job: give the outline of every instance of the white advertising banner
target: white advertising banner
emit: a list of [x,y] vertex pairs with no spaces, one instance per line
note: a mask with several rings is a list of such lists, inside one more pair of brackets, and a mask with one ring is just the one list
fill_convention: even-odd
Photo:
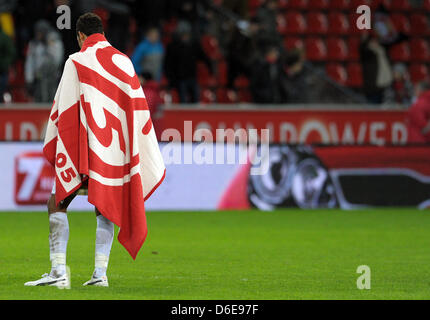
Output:
[[[161,185],[146,203],[146,210],[215,210],[234,175],[246,160],[246,153],[237,151],[241,148],[220,144],[208,144],[208,149],[201,145],[176,143],[165,143],[160,145],[166,166],[166,177]],[[0,165],[3,170],[0,176],[0,211],[44,211],[54,183],[54,170],[42,155],[42,142],[2,142],[0,146]],[[94,209],[92,205],[88,203],[86,196],[77,196],[71,204],[69,210],[85,211]],[[232,159],[228,159],[232,155],[237,155]]]

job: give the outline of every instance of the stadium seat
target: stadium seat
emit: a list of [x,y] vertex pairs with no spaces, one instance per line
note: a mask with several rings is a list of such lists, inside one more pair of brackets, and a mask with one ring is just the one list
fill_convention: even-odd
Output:
[[349,9],[354,11],[355,13],[356,11],[356,9],[361,5],[367,5],[372,9],[374,9],[378,7],[383,1],[384,0],[351,0],[349,5]]
[[200,102],[204,104],[210,103],[214,103],[216,100],[216,96],[214,92],[209,88],[202,88],[204,89],[200,90]]
[[428,19],[426,15],[421,13],[415,13],[410,16],[411,32],[414,36],[423,36],[430,35],[430,28]]
[[286,0],[278,0],[278,8],[281,10],[287,9],[288,7],[288,2],[290,1]]
[[309,10],[318,10],[327,9],[329,6],[329,1],[327,0],[308,0],[308,6]]
[[11,98],[12,102],[19,103],[26,103],[31,102],[31,100],[28,95],[26,90],[25,87],[16,87],[11,89]]
[[347,34],[349,31],[349,23],[348,19],[343,13],[335,12],[330,12],[328,16],[328,33],[331,34],[335,34],[340,35]]
[[350,0],[349,7],[349,9],[354,11],[355,13],[356,11],[356,9],[361,5],[368,5],[370,6],[372,1],[368,0]]
[[301,13],[297,12],[288,12],[286,16],[286,32],[289,34],[300,34],[305,32],[307,28],[306,23],[306,21],[304,17]]
[[223,60],[222,60],[217,63],[217,84],[223,86],[227,84],[227,80],[228,68],[227,63]]
[[232,103],[236,102],[236,97],[232,96],[228,91],[226,88],[218,88],[216,92],[216,101],[221,104]]
[[424,61],[428,62],[430,58],[430,50],[428,42],[423,38],[415,38],[410,41],[411,60],[414,61]]
[[252,101],[252,97],[251,92],[247,89],[240,89],[238,92],[238,98],[239,102],[247,103],[251,103]]
[[198,61],[197,66],[197,79],[200,86],[206,87],[210,87],[215,86],[217,81],[215,77],[211,75],[210,75],[209,71],[207,67],[204,63]]
[[398,13],[395,13],[390,15],[390,19],[396,30],[396,31],[406,33],[404,34],[409,34],[411,30],[411,26],[410,25],[409,20],[406,15]]
[[424,80],[429,80],[429,72],[428,67],[424,64],[411,64],[409,67],[409,73],[411,81],[414,83]]
[[342,61],[347,59],[348,55],[348,49],[346,45],[344,40],[339,38],[329,38],[327,41],[327,58],[328,60],[337,61]]
[[411,53],[410,52],[409,44],[406,42],[402,42],[391,47],[389,51],[389,54],[390,58],[394,61],[401,61],[406,62],[410,60]]
[[213,60],[217,60],[222,58],[222,54],[220,49],[219,46],[218,41],[215,37],[208,35],[203,35],[201,39],[201,44],[204,51],[209,58]]
[[357,28],[357,20],[359,16],[359,15],[355,13],[351,13],[348,18],[349,22],[349,35],[358,35],[362,34],[362,33],[367,30],[361,30]]
[[360,63],[349,63],[347,67],[347,86],[354,87],[362,87],[363,83],[363,80],[362,67]]
[[393,0],[389,1],[385,1],[384,3],[389,11],[408,11],[412,9],[412,8],[408,0]]
[[349,0],[330,0],[329,2],[329,6],[330,10],[347,10],[349,5]]
[[258,8],[261,4],[262,1],[260,0],[248,0],[248,5],[249,9],[254,10]]
[[179,103],[179,95],[177,90],[176,89],[172,89],[169,91],[165,90],[161,90],[160,93],[160,97],[164,104],[166,104],[175,103],[173,104]]
[[242,75],[236,78],[234,82],[234,86],[237,88],[248,88],[249,86],[249,79],[246,77]]
[[297,9],[307,9],[308,5],[308,0],[289,0],[288,3],[288,8]]
[[348,40],[348,60],[355,61],[359,60],[360,58],[359,50],[360,44],[360,38],[358,37],[349,37]]
[[287,22],[285,16],[282,14],[277,14],[276,18],[277,22],[277,31],[282,35],[286,34],[287,32]]
[[307,27],[307,33],[314,34],[326,34],[328,30],[328,23],[326,15],[323,14],[319,12],[309,12],[306,17],[308,29]]
[[327,54],[327,50],[324,42],[319,38],[309,37],[311,38],[307,38],[305,42],[306,54],[307,59],[313,61],[324,61],[326,58]]
[[284,47],[288,50],[289,50],[297,48],[303,48],[304,46],[303,40],[301,38],[293,37],[286,37],[284,40]]
[[347,73],[345,69],[341,64],[335,63],[328,63],[326,66],[326,71],[328,76],[335,81],[340,84],[345,85],[347,84],[347,80],[348,78]]

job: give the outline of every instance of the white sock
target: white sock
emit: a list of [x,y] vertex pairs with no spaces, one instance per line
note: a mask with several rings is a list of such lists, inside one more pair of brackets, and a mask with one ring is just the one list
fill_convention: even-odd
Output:
[[100,277],[106,275],[107,268],[112,244],[114,235],[114,224],[106,218],[99,214],[97,217],[96,241],[95,256],[95,266],[94,277]]
[[51,269],[50,275],[57,277],[63,275],[66,271],[66,256],[67,244],[69,236],[69,226],[67,216],[67,214],[63,212],[57,212],[49,215],[49,225],[50,229],[49,240],[50,251]]

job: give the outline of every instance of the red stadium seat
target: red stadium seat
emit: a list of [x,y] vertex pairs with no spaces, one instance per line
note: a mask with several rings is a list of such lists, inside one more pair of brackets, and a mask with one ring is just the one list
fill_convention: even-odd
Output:
[[251,9],[256,9],[261,5],[262,1],[260,0],[248,0],[248,7]]
[[411,60],[414,61],[424,61],[428,62],[430,58],[430,50],[428,42],[423,38],[415,38],[410,41],[411,56]]
[[359,49],[360,45],[360,38],[358,37],[349,37],[348,40],[348,60],[350,60],[355,61],[360,59]]
[[341,13],[337,12],[331,12],[328,16],[328,33],[331,34],[337,34],[341,35],[346,34],[349,32],[349,22],[347,16]]
[[371,5],[371,1],[369,0],[350,0],[349,7],[350,10],[354,10],[355,13],[356,11],[356,9],[361,5]]
[[383,1],[384,0],[351,0],[349,5],[349,9],[354,11],[355,12],[358,7],[362,5],[367,5],[372,9],[374,9],[378,7]]
[[207,88],[202,88],[204,89],[200,90],[200,102],[205,104],[210,103],[214,103],[216,100],[216,96],[214,92],[211,89]]
[[277,29],[280,34],[282,34],[282,35],[287,33],[287,22],[285,16],[283,14],[279,14],[276,16],[277,24]]
[[307,9],[308,5],[308,0],[289,0],[288,2],[288,6],[289,8],[298,9]]
[[162,90],[160,92],[160,97],[162,100],[164,104],[177,103],[179,103],[179,95],[177,90],[175,89],[171,89],[170,91]]
[[286,0],[278,0],[278,8],[282,10],[285,9],[289,8],[288,7],[288,2],[290,1]]
[[411,81],[414,83],[425,80],[429,80],[429,72],[428,67],[424,64],[411,64],[409,67],[409,72]]
[[414,36],[421,36],[430,35],[430,28],[429,21],[426,15],[425,15],[421,13],[415,13],[410,16],[411,32]]
[[347,84],[347,80],[348,78],[347,73],[345,69],[341,64],[335,63],[330,63],[326,65],[326,69],[327,75],[335,81],[340,84],[345,85]]
[[329,38],[327,41],[327,58],[328,60],[337,61],[342,61],[347,59],[348,55],[348,49],[346,45],[344,40],[339,38]]
[[252,102],[252,97],[251,92],[247,89],[242,89],[238,91],[238,98],[239,102],[248,103]]
[[347,82],[346,84],[351,87],[362,87],[363,83],[363,80],[362,67],[360,63],[349,63],[347,67],[347,76],[348,74]]
[[327,53],[327,49],[323,41],[319,38],[315,38],[311,37],[311,38],[306,39],[305,43],[307,59],[313,61],[323,61],[326,59]]
[[215,37],[208,35],[203,35],[201,39],[201,44],[204,51],[209,58],[213,60],[217,60],[222,58],[222,55],[219,46],[218,41]]
[[288,12],[286,16],[286,32],[290,34],[300,34],[305,32],[307,28],[306,23],[306,21],[304,17],[301,13],[297,12]]
[[227,63],[223,60],[222,60],[217,63],[217,79],[218,85],[219,85],[223,86],[227,84],[227,78],[228,70]]
[[329,7],[329,1],[327,0],[309,0],[308,2],[308,6],[309,10],[318,10],[325,9]]
[[330,0],[329,3],[329,8],[332,10],[344,10],[348,9],[349,4],[349,0]]
[[390,58],[394,61],[404,61],[406,62],[410,60],[411,53],[410,52],[409,44],[406,42],[402,42],[391,47],[389,51]]
[[361,30],[357,28],[357,20],[359,16],[359,15],[355,13],[351,13],[348,18],[349,22],[349,34],[352,35],[359,35],[369,31],[370,30]]
[[311,12],[307,14],[306,18],[308,27],[307,29],[307,33],[314,34],[326,34],[328,30],[328,24],[327,17],[323,14],[319,12]]
[[236,97],[231,94],[229,94],[229,91],[225,88],[218,88],[216,92],[216,101],[219,103],[232,103],[237,102],[237,97]]
[[390,15],[390,19],[394,26],[396,30],[396,31],[406,33],[404,34],[409,34],[411,30],[411,26],[410,25],[409,20],[406,15],[398,13],[397,13]]
[[249,79],[247,77],[243,76],[239,76],[235,79],[234,84],[234,86],[237,88],[248,88],[249,86]]
[[412,8],[408,0],[393,0],[389,1],[385,1],[384,3],[389,11],[407,11],[412,9]]
[[198,61],[197,66],[197,79],[200,86],[206,87],[210,87],[215,86],[217,81],[215,77],[211,75],[210,75],[209,71],[207,67],[204,63]]
[[286,37],[284,40],[284,45],[287,50],[289,50],[299,48],[303,48],[304,46],[303,40],[301,38],[291,37]]

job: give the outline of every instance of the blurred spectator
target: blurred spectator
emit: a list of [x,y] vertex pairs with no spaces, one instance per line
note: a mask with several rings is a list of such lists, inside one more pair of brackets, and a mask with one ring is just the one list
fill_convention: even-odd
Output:
[[60,73],[60,69],[63,62],[63,44],[57,31],[50,26],[48,22],[44,20],[39,20],[35,26],[35,38],[30,41],[27,55],[25,63],[25,79],[30,92],[33,96],[36,102],[51,102],[54,97],[57,83]]
[[252,70],[250,82],[250,87],[254,102],[257,103],[263,103],[278,104],[287,102],[288,96],[286,84],[286,74],[280,56],[280,50],[276,47],[270,47],[267,51],[263,59],[259,59],[255,64]]
[[3,97],[7,86],[8,80],[8,76],[9,68],[13,61],[15,54],[15,49],[14,44],[12,40],[9,36],[5,34],[0,25],[0,103],[4,102]]
[[160,40],[160,34],[158,29],[154,27],[150,27],[146,32],[145,37],[137,46],[131,58],[137,74],[142,74],[143,72],[147,72],[151,74],[152,78],[157,81],[161,81],[162,71],[162,67],[164,54],[164,50],[163,45]]
[[410,105],[413,93],[413,86],[410,80],[410,77],[406,65],[402,63],[396,63],[393,68],[393,76],[394,80],[393,83],[394,99],[397,103],[401,104]]
[[390,87],[393,81],[393,77],[390,62],[388,58],[386,49],[380,43],[377,38],[368,35],[363,37],[362,42],[360,45],[360,55],[363,71],[364,92],[369,103],[380,104],[384,101],[384,96],[386,89]]
[[248,4],[248,0],[224,0],[220,2],[222,2],[222,6],[235,14],[241,19],[245,20],[248,19],[249,13]]
[[277,29],[278,2],[277,0],[265,0],[262,4],[257,11],[256,16],[261,26],[261,30],[264,35],[260,38],[265,41],[260,43],[264,49],[271,46],[281,46],[282,38]]
[[6,35],[13,38],[15,33],[13,18],[12,13],[14,10],[16,6],[17,2],[16,0],[0,0],[0,27]]
[[409,143],[430,143],[430,83],[425,81],[426,82],[420,82],[415,85],[415,93],[416,101],[410,108],[407,115],[408,131],[408,137]]
[[106,33],[110,43],[116,48],[122,52],[126,51],[128,45],[129,37],[129,28],[131,12],[131,0],[125,0],[120,1],[110,0],[99,1],[99,5],[109,11],[109,17],[107,25],[107,29]]
[[[288,102],[291,103],[305,103],[309,102],[312,97],[311,92],[315,93],[317,92],[316,83],[312,83],[313,77],[305,67],[306,59],[306,55],[304,49],[300,48],[296,48],[288,52],[285,63],[286,65],[287,79],[286,84],[287,82]],[[312,87],[312,91],[308,89]],[[321,80],[317,82],[321,83]]]
[[380,104],[384,102],[387,89],[391,88],[393,81],[393,75],[391,63],[388,56],[388,52],[390,47],[409,38],[403,34],[396,31],[385,8],[381,5],[375,13],[373,28],[372,32],[363,35],[360,46],[360,59],[362,64],[363,74],[364,92],[369,103]]
[[252,19],[246,28],[241,28],[238,26],[233,30],[232,35],[227,47],[226,59],[228,70],[228,75],[227,88],[233,89],[234,85],[234,80],[240,75],[245,75],[246,77],[250,77],[250,72],[253,64],[258,57],[258,46],[256,42],[256,36],[260,29],[260,26],[257,19]]
[[196,103],[200,100],[199,87],[197,81],[197,65],[198,61],[204,62],[208,68],[210,73],[214,74],[213,66],[210,60],[204,52],[200,44],[199,40],[192,37],[192,30],[190,24],[184,21],[179,22],[172,41],[168,46],[166,50],[165,71],[170,86],[176,88],[179,94],[180,103]]

